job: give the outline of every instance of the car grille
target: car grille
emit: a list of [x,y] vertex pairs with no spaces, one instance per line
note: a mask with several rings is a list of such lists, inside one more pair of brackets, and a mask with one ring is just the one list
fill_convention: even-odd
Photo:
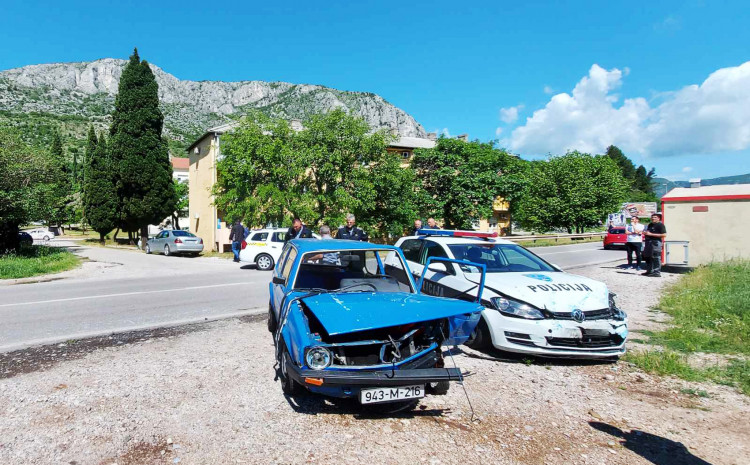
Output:
[[[585,320],[593,320],[612,319],[612,313],[610,309],[600,309],[596,310],[587,311],[583,312],[585,316]],[[570,313],[552,313],[554,319],[563,320],[573,320],[573,319]]]
[[589,348],[587,349],[600,348],[617,347],[623,343],[623,339],[620,335],[614,334],[604,336],[584,335],[580,338],[566,338],[546,337],[547,342],[552,346],[574,348]]

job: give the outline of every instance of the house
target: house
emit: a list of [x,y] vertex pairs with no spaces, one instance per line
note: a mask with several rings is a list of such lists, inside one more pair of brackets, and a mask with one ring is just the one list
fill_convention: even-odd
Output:
[[181,182],[187,182],[189,177],[189,170],[190,162],[189,158],[185,157],[170,157],[170,161],[172,166],[173,172],[173,178]]
[[[205,244],[211,244],[212,250],[227,251],[232,248],[229,240],[230,228],[223,213],[214,206],[214,197],[212,190],[217,181],[216,165],[221,156],[220,142],[223,134],[232,130],[237,126],[236,122],[226,124],[209,129],[187,149],[189,157],[189,225],[190,231],[202,238]],[[387,151],[399,153],[402,158],[402,167],[407,167],[415,149],[435,147],[437,134],[431,132],[427,138],[409,137],[401,137],[387,146]],[[502,232],[502,228],[510,228],[509,203],[498,197],[493,205],[493,216],[487,220],[481,220],[477,226],[481,230]],[[301,122],[293,119],[290,123],[295,132],[303,129]],[[469,137],[464,134],[458,137],[466,141]]]
[[724,261],[734,258],[750,258],[750,243],[747,239],[747,232],[750,228],[750,184],[700,186],[700,180],[691,180],[691,188],[674,188],[661,198],[662,204],[663,221],[667,229],[667,236],[665,240],[665,264],[676,264],[694,267],[716,261]]

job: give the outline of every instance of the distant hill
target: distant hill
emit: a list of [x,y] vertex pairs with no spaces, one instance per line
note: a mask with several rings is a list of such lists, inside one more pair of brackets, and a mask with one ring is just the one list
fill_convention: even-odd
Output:
[[[706,179],[701,179],[701,186],[720,185],[743,184],[750,184],[750,173],[746,174]],[[665,178],[654,178],[653,181],[654,189],[658,197],[660,198],[672,189],[678,187],[690,187],[690,181],[671,181]]]
[[[403,136],[426,137],[425,129],[410,115],[373,93],[344,91],[317,85],[280,82],[248,81],[234,82],[181,80],[151,63],[158,84],[161,107],[165,117],[164,132],[173,153],[184,156],[182,150],[207,129],[237,119],[251,110],[258,110],[270,115],[287,119],[304,119],[313,114],[344,107],[350,114],[362,117],[373,129],[385,129]],[[89,123],[99,130],[108,128],[121,73],[127,61],[118,59],[106,58],[90,62],[43,64],[27,66],[0,72],[0,123],[19,127],[29,142],[48,145],[55,130],[61,130],[67,148],[83,149]]]

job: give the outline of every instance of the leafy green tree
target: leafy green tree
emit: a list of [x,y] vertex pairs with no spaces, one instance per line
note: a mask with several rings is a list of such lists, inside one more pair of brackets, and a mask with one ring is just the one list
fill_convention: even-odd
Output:
[[185,217],[188,215],[189,201],[189,186],[187,181],[181,181],[177,179],[173,179],[173,184],[175,191],[175,195],[178,200],[176,205],[176,209],[172,216],[172,221],[174,229],[180,229],[179,220],[180,217]]
[[609,156],[593,155],[576,152],[571,152],[563,156],[553,157],[547,160],[532,162],[526,190],[518,203],[515,218],[524,228],[540,232],[561,228],[566,229],[570,234],[574,230],[579,233],[590,227],[597,226],[606,215],[619,209],[629,190],[629,185],[617,164]]
[[112,166],[118,168],[117,191],[122,229],[132,232],[140,230],[144,247],[147,240],[147,224],[159,223],[174,212],[177,201],[172,181],[172,170],[169,160],[167,143],[162,137],[163,115],[159,107],[158,86],[148,63],[140,58],[136,48],[121,76],[110,129],[110,148],[112,156]]
[[93,230],[100,234],[100,243],[104,243],[105,235],[114,229],[118,223],[118,204],[116,186],[114,175],[114,169],[104,134],[97,140],[95,134],[91,137],[93,131],[90,131],[87,148],[87,165],[85,171],[85,178],[86,182],[84,188],[83,203],[86,214],[86,220]]
[[639,202],[654,202],[658,199],[654,191],[652,184],[652,180],[655,175],[655,170],[653,167],[648,173],[642,164],[636,168],[630,159],[626,157],[618,147],[611,145],[606,150],[606,155],[618,164],[624,177],[630,185],[631,189],[627,200]]
[[417,189],[416,174],[411,167],[401,167],[402,160],[398,153],[388,152],[371,165],[369,175],[375,191],[374,205],[369,209],[359,213],[358,221],[362,224],[366,225],[371,229],[370,239],[379,239],[386,242],[399,237],[412,226],[419,208],[419,199]]
[[42,218],[46,211],[45,202],[49,192],[54,189],[56,181],[56,170],[60,167],[48,152],[29,146],[22,141],[18,134],[9,128],[0,127],[0,254],[18,248],[18,237],[19,225]]
[[419,213],[442,218],[447,228],[464,229],[472,229],[472,223],[491,216],[493,202],[499,195],[513,204],[520,194],[525,183],[525,163],[503,150],[494,147],[493,143],[471,142],[441,137],[433,149],[416,149],[411,164],[414,169],[419,183],[416,202],[420,205]]

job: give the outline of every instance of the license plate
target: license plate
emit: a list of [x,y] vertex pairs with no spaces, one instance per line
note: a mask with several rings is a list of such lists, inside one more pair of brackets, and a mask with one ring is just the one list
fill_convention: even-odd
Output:
[[425,395],[425,385],[414,385],[412,386],[405,386],[380,388],[362,389],[360,393],[360,400],[361,404],[365,404],[387,402],[391,402],[410,399],[423,398]]

